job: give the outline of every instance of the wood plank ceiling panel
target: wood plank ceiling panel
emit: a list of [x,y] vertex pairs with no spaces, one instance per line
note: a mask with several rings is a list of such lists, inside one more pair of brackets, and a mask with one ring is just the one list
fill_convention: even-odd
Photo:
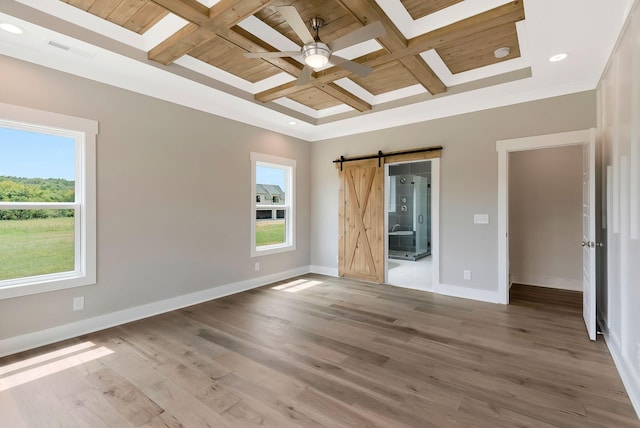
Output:
[[253,83],[273,76],[281,72],[280,68],[275,67],[269,63],[260,59],[249,59],[242,56],[245,51],[234,44],[220,37],[218,37],[202,44],[192,51],[190,55],[200,60]]
[[92,4],[87,11],[92,14],[104,19],[106,19],[115,9],[123,0],[95,0]]
[[[107,16],[107,20],[108,20],[118,25],[124,26],[136,13],[138,13],[147,2],[143,0],[124,0]],[[104,1],[102,0],[95,0],[98,1]]]
[[61,0],[69,4],[101,18],[105,19],[139,34],[143,34],[150,28],[167,15],[168,11],[150,0]]
[[87,11],[92,5],[96,0],[60,0],[80,9]]
[[464,0],[432,0],[428,1],[422,0],[400,0],[413,19],[416,20],[433,13],[463,1]]
[[149,29],[163,18],[168,15],[168,11],[160,6],[150,1],[149,1],[123,25],[126,28],[139,34],[144,34]]
[[357,77],[351,77],[353,81],[374,95],[378,95],[410,86],[415,85],[419,83],[412,73],[402,64],[398,61],[394,61],[375,68],[373,72],[365,78]]
[[[515,23],[509,23],[455,41],[435,49],[453,74],[475,69],[477,68],[520,57],[520,52],[519,45]],[[501,47],[510,47],[510,54],[504,58],[495,58],[494,51]]]
[[290,96],[288,98],[315,110],[321,110],[327,108],[338,106],[338,105],[343,104],[335,98],[329,95],[315,87],[311,87]]

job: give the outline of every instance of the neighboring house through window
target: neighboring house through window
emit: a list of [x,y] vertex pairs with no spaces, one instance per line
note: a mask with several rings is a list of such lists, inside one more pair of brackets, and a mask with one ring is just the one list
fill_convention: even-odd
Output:
[[251,245],[252,257],[286,251],[295,250],[295,231],[294,190],[296,161],[289,159],[256,153],[251,153],[252,181],[252,200],[256,201],[252,211],[252,240]]
[[96,282],[95,237],[95,149],[98,124],[94,121],[8,105],[0,103],[0,299],[92,284]]

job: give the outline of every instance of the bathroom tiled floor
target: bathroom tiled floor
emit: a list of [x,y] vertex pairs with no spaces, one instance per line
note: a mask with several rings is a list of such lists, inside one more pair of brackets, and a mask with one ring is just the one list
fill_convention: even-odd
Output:
[[432,256],[427,256],[417,261],[390,259],[388,261],[388,283],[394,285],[417,289],[423,289],[430,290],[432,286]]

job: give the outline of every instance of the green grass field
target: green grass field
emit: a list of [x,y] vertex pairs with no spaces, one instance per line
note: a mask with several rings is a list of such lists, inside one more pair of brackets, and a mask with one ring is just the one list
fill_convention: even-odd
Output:
[[285,241],[285,223],[283,219],[278,221],[260,221],[256,222],[256,246],[260,246],[284,243]]
[[74,218],[49,218],[47,219],[17,220],[10,220],[0,221],[0,280],[10,279],[59,272],[74,271]]

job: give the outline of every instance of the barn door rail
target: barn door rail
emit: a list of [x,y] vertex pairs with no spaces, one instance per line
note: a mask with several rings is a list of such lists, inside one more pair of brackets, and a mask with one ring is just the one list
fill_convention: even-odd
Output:
[[378,159],[378,167],[381,167],[383,163],[384,157],[413,154],[428,152],[441,151],[443,146],[434,146],[430,147],[400,151],[397,151],[385,153],[379,150],[376,154],[347,158],[345,158],[342,154],[339,159],[333,160],[333,164],[340,163],[340,171],[344,170],[343,169],[343,164],[347,162],[366,160],[373,159]]

